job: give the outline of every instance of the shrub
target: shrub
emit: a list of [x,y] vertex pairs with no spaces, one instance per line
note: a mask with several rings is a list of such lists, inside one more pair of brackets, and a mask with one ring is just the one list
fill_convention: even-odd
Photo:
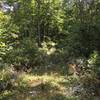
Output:
[[14,48],[7,53],[5,57],[5,61],[8,63],[20,66],[33,66],[31,65],[35,63],[35,58],[36,60],[38,50],[36,45],[34,41],[29,39],[30,38],[25,38],[22,40],[18,42],[20,43],[16,45],[15,43],[15,48],[13,45]]

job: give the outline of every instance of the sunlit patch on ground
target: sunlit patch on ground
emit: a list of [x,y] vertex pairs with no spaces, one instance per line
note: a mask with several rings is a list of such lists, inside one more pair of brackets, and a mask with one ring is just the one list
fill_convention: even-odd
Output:
[[[19,74],[15,82],[17,82],[14,84],[16,84],[12,89],[8,90],[2,92],[0,96],[0,100],[6,100],[4,99],[11,100],[49,100],[47,99],[54,100],[66,100],[65,98],[70,96],[72,95],[70,91],[70,88],[68,87],[70,82],[68,81],[70,80],[66,80],[67,76],[62,76],[55,74],[50,74],[52,75],[45,74],[41,76],[37,75],[27,74],[24,73],[22,74],[23,73]],[[60,98],[62,99],[59,99]]]
[[[88,100],[91,98],[87,99],[86,98],[84,99],[80,99],[82,98],[81,94],[75,95],[73,91],[77,91],[74,89],[80,89],[81,87],[82,86],[77,84],[79,84],[79,81],[77,77],[75,76],[69,76],[63,75],[63,76],[57,73],[55,73],[49,74],[45,73],[42,75],[33,75],[32,73],[28,74],[24,72],[19,72],[15,74],[17,75],[17,76],[15,81],[13,82],[12,87],[1,92],[0,96],[0,100]],[[93,100],[95,100],[94,98]],[[97,100],[99,100],[98,98]]]

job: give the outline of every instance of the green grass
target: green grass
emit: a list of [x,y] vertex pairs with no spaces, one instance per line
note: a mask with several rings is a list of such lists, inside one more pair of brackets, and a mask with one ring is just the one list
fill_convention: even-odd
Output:
[[[84,95],[80,94],[76,95],[73,94],[71,89],[70,88],[74,86],[74,85],[79,83],[80,82],[78,78],[73,76],[62,75],[56,72],[50,73],[45,73],[41,75],[37,74],[21,72],[14,72],[11,73],[12,70],[10,69],[4,69],[6,70],[1,70],[2,74],[3,72],[1,79],[6,81],[10,81],[10,79],[14,73],[16,73],[16,80],[12,83],[12,87],[8,89],[6,89],[0,93],[0,100],[89,100],[91,99],[86,97],[87,98],[81,97]],[[97,98],[93,97],[91,100],[100,100]]]
[[[16,74],[17,76],[17,78],[12,85],[13,85],[9,90],[5,90],[0,93],[0,100],[66,100],[70,97],[67,97],[65,92],[67,91],[68,87],[67,85],[71,84],[70,83],[70,81],[65,79],[68,76],[62,76],[56,73],[47,74],[47,73],[43,75],[35,75],[31,73],[29,74],[22,72]],[[11,73],[8,73],[5,69],[4,73],[5,71],[4,77],[7,73],[7,76],[11,75]],[[7,80],[5,81],[9,81],[10,77],[5,79]],[[68,95],[70,95],[69,93]],[[72,100],[74,100],[73,98]]]

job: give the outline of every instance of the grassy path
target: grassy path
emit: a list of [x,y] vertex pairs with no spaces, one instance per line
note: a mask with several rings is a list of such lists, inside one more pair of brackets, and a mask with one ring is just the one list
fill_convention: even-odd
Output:
[[[16,82],[15,80],[13,84],[14,86],[14,87],[8,90],[3,91],[0,96],[0,100],[71,100],[75,100],[76,97],[73,97],[69,87],[71,85],[70,83],[70,79],[66,78],[68,76],[61,76],[57,74],[53,74],[49,75],[46,74],[42,75],[38,76],[40,75],[35,75],[22,73],[17,77]],[[70,96],[70,99],[69,98]]]

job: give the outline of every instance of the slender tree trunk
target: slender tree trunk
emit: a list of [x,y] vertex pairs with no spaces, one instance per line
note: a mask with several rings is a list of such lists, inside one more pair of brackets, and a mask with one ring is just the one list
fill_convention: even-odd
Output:
[[37,4],[37,11],[38,9],[37,14],[38,14],[37,17],[38,18],[37,23],[37,31],[38,37],[37,35],[38,46],[41,46],[41,37],[40,24],[40,0],[36,0]]

